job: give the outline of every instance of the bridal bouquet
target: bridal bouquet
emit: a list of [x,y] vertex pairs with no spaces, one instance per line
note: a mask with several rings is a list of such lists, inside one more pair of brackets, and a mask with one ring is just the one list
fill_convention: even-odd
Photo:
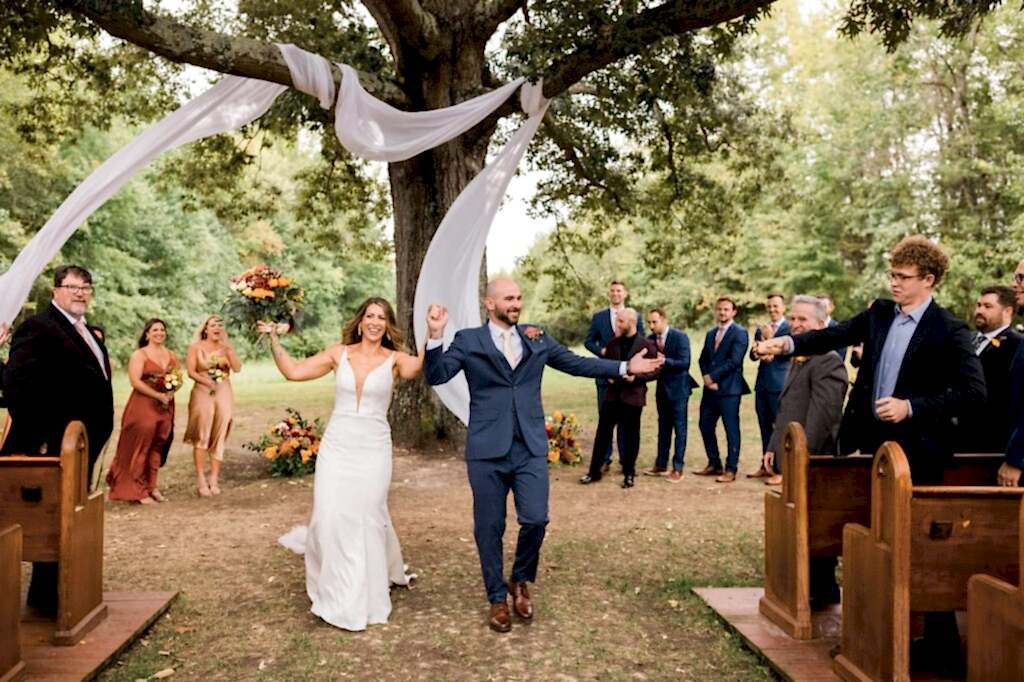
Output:
[[184,375],[181,367],[173,367],[161,377],[160,388],[163,392],[172,392],[178,390],[183,385]]
[[303,418],[297,410],[286,408],[287,418],[270,426],[259,440],[247,443],[243,447],[261,454],[269,461],[270,476],[292,476],[313,473],[315,469],[316,459],[320,446],[323,429],[319,418],[311,422]]
[[260,336],[256,329],[256,323],[260,320],[286,324],[293,328],[304,299],[304,290],[279,271],[266,265],[259,265],[231,278],[232,295],[224,302],[224,313],[229,322],[241,328],[249,339],[254,342],[258,340]]
[[578,442],[581,429],[574,413],[566,414],[557,410],[544,421],[548,438],[548,459],[549,463],[562,462],[568,464],[575,464],[582,461],[582,452]]
[[[211,380],[216,384],[222,383],[228,377],[228,372],[219,365],[214,365],[209,368],[207,373]],[[216,391],[215,388],[210,391],[211,395],[215,395]]]

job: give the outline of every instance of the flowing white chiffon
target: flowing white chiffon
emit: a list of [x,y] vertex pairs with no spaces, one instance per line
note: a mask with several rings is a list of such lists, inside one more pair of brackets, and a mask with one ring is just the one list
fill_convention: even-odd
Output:
[[313,509],[309,526],[296,526],[278,540],[282,546],[305,556],[307,594],[311,601],[311,612],[336,627],[356,631],[366,629],[367,625],[386,623],[391,611],[390,584],[407,585],[411,576],[405,574],[400,545],[389,515],[387,500],[392,471],[392,446],[390,429],[386,416],[392,392],[394,353],[366,376],[360,397],[356,393],[355,377],[345,348],[336,371],[336,401],[318,454],[314,483]]

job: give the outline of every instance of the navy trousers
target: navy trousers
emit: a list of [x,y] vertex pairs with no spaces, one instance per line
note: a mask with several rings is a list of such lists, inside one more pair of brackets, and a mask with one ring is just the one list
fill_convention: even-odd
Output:
[[727,443],[727,455],[725,470],[735,473],[738,468],[741,440],[739,411],[741,396],[719,396],[716,391],[705,388],[702,395],[700,406],[699,426],[710,466],[719,469],[723,468],[716,433],[717,421],[721,419],[725,428]]
[[510,451],[499,458],[483,460],[467,460],[467,472],[473,495],[474,535],[478,550],[488,600],[492,603],[501,603],[506,600],[508,589],[503,570],[503,537],[506,525],[506,507],[508,492],[512,491],[520,529],[511,579],[517,582],[534,582],[536,578],[540,551],[548,521],[549,480],[547,458],[530,454],[517,429]]
[[[779,410],[780,392],[760,391],[755,391],[755,410],[757,417],[760,431],[762,446],[762,454],[767,451],[773,432],[774,426]],[[781,458],[781,453],[776,453],[774,468],[776,473],[780,473],[779,462]]]
[[[597,403],[599,415],[604,403],[604,399],[608,383],[600,380],[597,384]],[[623,449],[625,444],[621,431],[616,428],[616,435],[615,442],[618,449],[620,461],[621,463]],[[611,464],[612,460],[612,439],[609,438],[603,456],[603,463],[607,464]]]
[[670,447],[673,443],[673,432],[675,436],[672,461],[673,470],[679,472],[683,471],[685,453],[687,442],[687,424],[688,396],[678,401],[671,401],[666,399],[658,398],[656,402],[658,414],[658,434],[655,467],[661,469],[667,469]]

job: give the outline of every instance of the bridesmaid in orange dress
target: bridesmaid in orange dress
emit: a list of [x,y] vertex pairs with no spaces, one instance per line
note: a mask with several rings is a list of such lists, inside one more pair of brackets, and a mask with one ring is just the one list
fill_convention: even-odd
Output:
[[[200,328],[196,339],[189,347],[186,363],[189,376],[195,381],[190,397],[188,426],[183,441],[192,444],[197,477],[197,494],[202,497],[220,494],[219,476],[226,440],[231,430],[233,410],[233,392],[230,380],[230,374],[241,370],[241,361],[229,340],[221,316],[214,315],[208,317]],[[210,457],[210,474],[208,480],[204,470],[208,453]]]
[[176,357],[165,345],[167,334],[166,325],[162,320],[154,318],[147,321],[139,341],[139,347],[131,356],[128,367],[129,378],[133,389],[124,410],[116,454],[108,472],[106,480],[109,486],[109,499],[149,504],[166,501],[156,485],[162,454],[172,437],[174,414],[174,390],[166,390],[164,379],[168,372],[180,366]]

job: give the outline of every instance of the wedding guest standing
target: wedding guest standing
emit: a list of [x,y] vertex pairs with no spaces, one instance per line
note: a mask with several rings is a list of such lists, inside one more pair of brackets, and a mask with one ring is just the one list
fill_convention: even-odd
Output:
[[[664,310],[660,308],[652,308],[648,315],[648,322],[651,332],[649,339],[657,345],[658,352],[664,356],[664,363],[658,378],[656,390],[656,403],[658,414],[658,432],[656,458],[653,466],[643,472],[648,475],[657,476],[666,474],[670,482],[682,482],[685,453],[687,442],[687,425],[688,403],[692,390],[698,385],[689,374],[691,358],[690,342],[687,334],[670,326]],[[670,445],[672,450],[672,472],[668,471]]]
[[[219,477],[226,440],[231,430],[233,411],[233,392],[230,380],[230,373],[241,371],[241,362],[233,346],[230,342],[221,317],[213,314],[205,320],[188,350],[186,362],[188,373],[195,383],[190,394],[188,424],[183,442],[192,444],[197,478],[197,494],[202,497],[220,494]],[[205,474],[207,454],[210,459],[210,475],[208,480]]]
[[124,409],[116,454],[106,478],[110,488],[108,499],[113,500],[139,502],[146,505],[166,500],[157,487],[157,479],[163,453],[169,444],[172,437],[175,407],[174,392],[180,384],[168,386],[168,378],[179,365],[176,355],[165,346],[167,336],[166,323],[154,317],[146,322],[136,350],[129,359],[128,374],[133,390]]
[[[755,395],[755,410],[758,421],[762,445],[762,454],[768,452],[768,444],[771,439],[775,422],[779,409],[779,400],[789,363],[789,357],[770,357],[758,360],[752,349],[749,358],[759,362],[754,391]],[[755,343],[783,334],[789,334],[789,326],[785,316],[786,308],[783,294],[773,293],[766,298],[766,310],[769,316],[768,323],[758,327],[755,333]],[[770,477],[772,473],[762,464],[756,471],[746,474],[750,478]]]

